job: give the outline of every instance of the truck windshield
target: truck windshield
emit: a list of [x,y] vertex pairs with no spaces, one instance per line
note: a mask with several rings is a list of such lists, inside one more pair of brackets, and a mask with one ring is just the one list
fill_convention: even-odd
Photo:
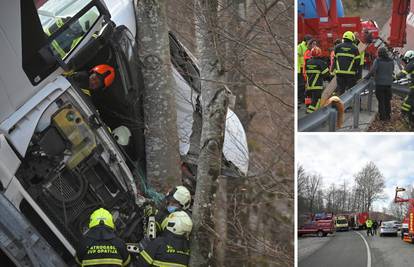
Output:
[[341,219],[343,220],[337,220],[336,223],[339,224],[347,224],[348,223],[347,220]]
[[[51,35],[64,25],[68,20],[74,16],[91,1],[89,0],[79,0],[75,1],[71,0],[47,0],[49,1],[41,0],[35,0],[35,4],[37,9],[39,18],[44,32],[47,36]],[[80,17],[76,22],[71,24],[70,26],[52,41],[51,46],[52,50],[63,60],[76,46],[79,43],[99,17],[99,12],[97,8],[93,7]]]

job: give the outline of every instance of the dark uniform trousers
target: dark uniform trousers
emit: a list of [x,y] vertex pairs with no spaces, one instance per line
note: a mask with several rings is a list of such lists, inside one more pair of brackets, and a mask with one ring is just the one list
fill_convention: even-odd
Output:
[[320,107],[320,99],[322,94],[323,88],[323,82],[324,78],[329,76],[329,69],[327,64],[322,59],[317,57],[313,57],[307,61],[306,66],[307,87],[306,96],[311,99],[311,103],[307,107],[307,113],[312,113]]
[[336,73],[337,84],[336,95],[340,96],[340,95],[344,94],[346,90],[348,90],[354,86],[356,85],[357,79],[355,76],[356,75],[337,74]]
[[376,84],[376,89],[375,93],[378,101],[379,113],[380,120],[388,120],[392,117],[390,117],[391,111],[391,99],[392,97],[391,86],[377,85]]
[[188,240],[183,236],[176,235],[167,230],[166,230],[157,238],[146,243],[142,244],[142,249],[137,259],[137,266],[144,267],[154,266],[171,267],[187,267],[189,263],[190,253],[190,245]]
[[127,266],[130,262],[130,256],[123,241],[115,235],[112,229],[103,225],[94,227],[88,231],[81,241],[76,256],[76,260],[80,266],[95,266],[104,267]]
[[351,88],[356,84],[357,80],[357,72],[360,67],[361,60],[360,58],[361,56],[356,45],[348,40],[346,40],[342,43],[337,45],[334,49],[335,56],[334,61],[335,72],[337,81],[337,87],[336,94],[341,95],[347,90]]

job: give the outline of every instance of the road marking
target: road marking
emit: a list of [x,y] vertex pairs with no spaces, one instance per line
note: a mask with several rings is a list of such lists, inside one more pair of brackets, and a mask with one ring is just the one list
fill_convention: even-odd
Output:
[[370,249],[368,243],[365,238],[362,234],[356,231],[354,232],[357,233],[363,240],[366,246],[367,254],[367,267],[371,267],[371,256]]

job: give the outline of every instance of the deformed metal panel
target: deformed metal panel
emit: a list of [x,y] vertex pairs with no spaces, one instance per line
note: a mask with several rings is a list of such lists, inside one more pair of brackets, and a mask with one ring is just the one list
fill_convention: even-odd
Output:
[[60,266],[64,267],[68,265],[62,260],[58,255],[44,239],[30,224],[26,219],[7,199],[3,194],[0,194],[0,221],[0,248],[14,261],[17,266],[42,266],[49,267]]

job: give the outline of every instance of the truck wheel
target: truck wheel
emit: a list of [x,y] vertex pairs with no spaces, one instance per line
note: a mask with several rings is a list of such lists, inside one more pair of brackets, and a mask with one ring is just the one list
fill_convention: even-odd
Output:
[[324,235],[325,234],[321,231],[318,231],[317,234],[318,237],[323,237]]

